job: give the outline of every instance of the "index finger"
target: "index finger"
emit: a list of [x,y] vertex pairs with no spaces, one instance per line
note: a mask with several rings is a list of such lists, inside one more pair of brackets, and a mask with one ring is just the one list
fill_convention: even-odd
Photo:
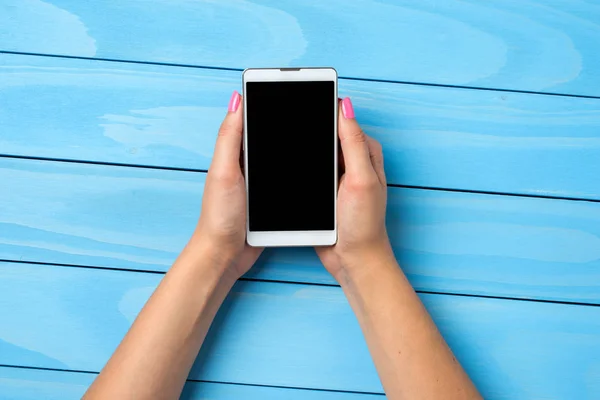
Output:
[[344,98],[340,103],[338,121],[339,136],[345,164],[345,172],[349,174],[358,176],[373,173],[374,171],[372,164],[366,136],[357,122],[355,118],[352,102],[349,98]]
[[229,105],[228,112],[219,130],[212,162],[211,167],[224,168],[239,167],[239,162],[241,151],[243,126],[242,107],[242,99],[238,91],[233,92]]

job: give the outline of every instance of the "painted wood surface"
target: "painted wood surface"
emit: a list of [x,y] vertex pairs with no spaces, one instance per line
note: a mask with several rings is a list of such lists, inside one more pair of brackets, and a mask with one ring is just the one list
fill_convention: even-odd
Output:
[[76,400],[81,399],[87,388],[92,382],[96,375],[91,373],[82,373],[64,372],[4,367],[0,367],[0,399],[13,400]]
[[[332,65],[346,78],[340,81],[340,94],[351,96],[364,129],[384,144],[389,179],[392,184],[600,200],[600,99],[567,97],[419,85],[428,83],[600,97],[600,6],[592,2],[548,0],[515,2],[371,1],[349,2],[237,1],[209,2],[30,0],[0,2],[0,50],[241,69],[249,66]],[[204,173],[18,160],[0,158],[0,259],[117,268],[110,270],[0,262],[0,364],[99,371],[160,279],[160,274],[118,271],[122,269],[165,271],[185,243],[198,217]],[[0,154],[207,170],[216,132],[232,89],[240,89],[239,71],[0,54]],[[389,188],[388,226],[398,258],[414,286],[421,291],[539,299],[600,304],[600,202],[554,200],[397,188]],[[325,286],[249,281],[239,282],[218,318],[192,374],[192,378],[250,384],[376,392],[382,391],[359,328],[341,292],[310,249],[269,250],[247,278],[333,285]],[[487,399],[544,398],[583,399],[600,397],[600,307],[430,294],[420,294],[435,321]],[[94,375],[0,367],[0,398],[79,398]],[[381,398],[373,395],[195,382],[188,385],[184,398],[338,399]],[[373,82],[368,79],[414,83]]]
[[[381,392],[381,387],[358,324],[339,287],[246,281],[238,282],[216,319],[203,349],[190,375],[191,379],[335,390]],[[596,379],[600,370],[600,307],[443,295],[425,294],[421,297],[450,346],[487,399],[516,399],[535,398],[590,399],[600,397],[600,380]],[[0,364],[95,371],[100,370],[159,281],[161,275],[148,273],[3,263],[0,267],[0,308],[2,315],[0,327]]]
[[[367,132],[381,141],[384,148],[389,183],[404,185],[581,198],[600,199],[600,156],[600,100],[409,85],[340,80],[340,95],[353,97],[359,121]],[[26,56],[0,54],[0,92],[4,101],[0,111],[0,154],[198,169],[206,170],[210,163],[216,135],[232,90],[240,90],[240,76],[238,72]]]
[[[79,400],[97,375],[93,373],[79,373],[64,371],[42,370],[4,367],[0,367],[0,398],[14,400]],[[188,381],[180,399],[199,400],[203,399],[220,400],[248,399],[253,400],[278,400],[282,399],[299,400],[307,399],[316,400],[377,400],[382,399],[383,395],[367,394],[361,394],[268,387]]]
[[589,95],[600,96],[600,28],[600,5],[587,1],[537,0],[513,2],[498,0],[483,2],[475,0],[457,2],[396,0],[392,1],[362,0],[358,2],[273,0],[257,2],[245,1],[121,1],[86,2],[75,0],[4,0],[0,6],[0,50],[236,68],[267,66],[302,66],[329,65],[337,67],[342,76],[377,79]]
[[[410,189],[390,188],[388,204],[388,231],[400,263],[417,289],[421,290],[600,303],[600,202],[556,200]],[[160,271],[164,271],[169,267],[192,233],[199,214],[205,173],[0,158],[0,181],[3,185],[0,200],[0,259]],[[312,249],[269,249],[249,276],[262,279],[336,284],[330,275],[324,270]]]

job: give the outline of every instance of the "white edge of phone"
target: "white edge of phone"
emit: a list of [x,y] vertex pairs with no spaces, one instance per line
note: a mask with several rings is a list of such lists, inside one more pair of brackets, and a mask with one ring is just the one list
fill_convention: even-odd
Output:
[[[337,202],[338,180],[338,73],[334,68],[326,67],[316,68],[250,68],[245,70],[242,75],[243,92],[246,93],[246,82],[293,81],[334,81],[334,95],[332,99],[334,103],[334,129],[333,136],[335,153],[334,164],[334,229],[325,231],[249,231],[249,207],[247,195],[246,234],[246,240],[249,245],[255,247],[280,247],[303,246],[323,246],[334,245],[337,241]],[[244,134],[243,141],[244,149],[248,149],[247,140],[246,95],[243,99],[244,119]],[[244,170],[248,171],[248,152],[244,150]],[[249,181],[247,175],[245,177],[247,194],[249,191]]]

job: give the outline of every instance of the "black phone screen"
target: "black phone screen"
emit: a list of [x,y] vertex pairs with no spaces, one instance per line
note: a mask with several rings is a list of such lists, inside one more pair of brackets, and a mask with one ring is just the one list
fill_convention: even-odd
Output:
[[245,87],[246,105],[247,152],[248,164],[246,174],[248,181],[249,231],[300,231],[333,230],[335,226],[335,193],[336,189],[335,166],[335,152],[336,144],[335,116],[337,100],[333,81],[298,81],[292,82],[247,82]]

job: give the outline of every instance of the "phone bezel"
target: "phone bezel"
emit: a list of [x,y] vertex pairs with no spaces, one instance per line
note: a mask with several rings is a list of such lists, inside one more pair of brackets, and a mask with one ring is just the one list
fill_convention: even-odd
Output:
[[[246,69],[242,75],[243,92],[246,93],[246,82],[300,81],[332,81],[334,85],[334,95],[331,100],[334,104],[334,130],[333,134],[334,148],[334,229],[324,231],[320,230],[310,231],[250,231],[248,195],[246,201],[246,239],[249,246],[262,247],[305,246],[324,246],[336,244],[337,238],[337,202],[338,180],[338,80],[337,71],[333,68],[325,67],[321,68],[254,68]],[[243,103],[244,133],[243,138],[244,150],[244,170],[248,171],[247,116],[245,110],[247,109],[246,96],[243,96]],[[247,194],[250,189],[250,183],[247,174],[245,178]]]

